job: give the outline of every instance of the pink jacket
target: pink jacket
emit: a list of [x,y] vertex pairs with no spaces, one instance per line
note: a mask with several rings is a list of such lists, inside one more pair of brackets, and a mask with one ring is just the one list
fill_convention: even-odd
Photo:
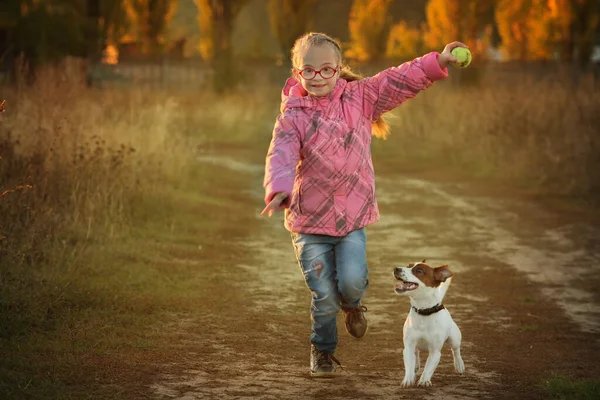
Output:
[[287,192],[289,197],[279,209],[285,209],[285,226],[288,231],[336,236],[343,236],[352,231],[378,221],[379,213],[375,196],[374,173],[370,150],[373,121],[423,90],[431,86],[434,81],[448,77],[447,69],[441,69],[437,61],[438,53],[431,53],[399,66],[387,69],[374,76],[351,82],[339,79],[330,95],[321,98],[311,97],[293,77],[288,79],[282,92],[281,114],[277,117],[266,161],[264,183],[266,204],[270,202],[277,192]]

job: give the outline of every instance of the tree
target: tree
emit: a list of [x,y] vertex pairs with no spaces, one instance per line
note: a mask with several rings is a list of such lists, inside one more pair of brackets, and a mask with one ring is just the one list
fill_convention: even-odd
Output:
[[14,5],[10,9],[14,14],[15,22],[10,32],[10,41],[15,53],[23,55],[29,66],[31,74],[41,64],[58,60],[68,55],[85,57],[87,50],[85,19],[82,3],[74,0],[49,0],[44,2],[31,0],[9,0],[8,5]]
[[118,44],[131,28],[133,22],[127,11],[127,4],[121,0],[90,0],[98,3],[99,15],[98,27],[101,44],[100,48],[104,48],[106,43],[109,43],[114,45]]
[[127,11],[136,29],[136,33],[138,38],[142,44],[146,53],[155,55],[162,54],[164,42],[164,34],[175,10],[177,4],[177,0],[126,0]]
[[594,0],[500,0],[496,12],[496,20],[502,40],[502,46],[507,58],[523,60],[534,59],[559,59],[570,62],[577,53],[579,62],[584,64],[589,62],[594,42],[594,37],[600,19],[598,3]]
[[550,0],[547,2],[548,8],[547,13],[548,27],[550,39],[549,43],[550,51],[557,57],[563,60],[570,59],[572,58],[572,49],[567,49],[567,43],[571,41],[570,29],[571,23],[574,18],[574,11],[571,0]]
[[317,0],[269,0],[269,11],[271,26],[283,54],[288,54],[293,46],[296,39],[307,31],[312,18]]
[[203,59],[209,61],[213,61],[215,57],[216,37],[216,32],[214,11],[210,0],[194,0],[198,8],[198,21],[200,36],[199,50]]
[[101,52],[108,40],[115,42],[119,40],[128,24],[122,0],[5,0],[0,3],[0,60],[6,69],[17,68],[13,61],[18,56],[22,56],[29,71],[29,78],[33,79],[37,68],[45,63],[57,61],[67,56],[86,57],[93,63],[99,60]]
[[20,6],[19,1],[15,0],[0,2],[0,70],[11,71],[13,66],[14,48],[14,31],[20,16]]
[[351,38],[350,47],[346,54],[349,58],[353,58],[362,61],[370,61],[382,58],[385,54],[388,36],[391,23],[389,15],[389,7],[392,0],[354,0],[350,13],[349,23],[350,40]]
[[547,33],[549,28],[549,9],[544,8],[548,0],[498,0],[495,16],[502,43],[501,49],[505,58],[518,60],[546,59],[552,57],[548,48],[549,41]]
[[567,8],[571,18],[568,20],[568,27],[564,28],[564,24],[560,24],[565,30],[563,37],[563,58],[570,62],[577,54],[577,60],[580,65],[585,65],[590,62],[600,21],[600,3],[596,0],[556,0],[559,6],[559,13]]
[[426,7],[427,22],[424,34],[424,41],[427,48],[436,50],[441,49],[450,41],[458,40],[466,43],[479,58],[484,54],[486,44],[489,40],[487,34],[493,21],[493,15],[494,0],[429,0]]
[[422,54],[423,47],[422,30],[415,28],[411,28],[406,22],[402,21],[391,27],[386,49],[386,57],[394,59],[411,59]]
[[237,72],[234,67],[232,58],[231,37],[234,20],[243,7],[247,2],[247,0],[194,0],[199,10],[198,20],[201,36],[200,49],[204,59],[212,62],[215,70],[214,77],[214,87],[218,92],[222,92],[234,86],[237,80]]
[[163,51],[164,41],[165,43],[164,35],[169,23],[172,18],[176,8],[178,0],[148,0],[148,39],[151,52],[157,53]]

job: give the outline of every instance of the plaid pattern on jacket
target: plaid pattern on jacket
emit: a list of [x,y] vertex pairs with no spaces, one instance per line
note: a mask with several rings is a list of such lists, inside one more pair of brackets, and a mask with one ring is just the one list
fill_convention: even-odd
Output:
[[437,61],[438,53],[431,53],[398,66],[389,68],[372,77],[350,82],[339,78],[330,95],[320,98],[308,95],[300,83],[293,78],[288,79],[282,91],[281,114],[277,117],[266,161],[264,183],[266,204],[270,202],[277,192],[288,192],[288,198],[280,208],[285,210],[285,226],[288,231],[335,236],[341,236],[375,222],[380,218],[375,195],[374,171],[371,156],[372,123],[384,113],[391,110],[430,86],[434,81],[447,77],[447,69],[441,69]]

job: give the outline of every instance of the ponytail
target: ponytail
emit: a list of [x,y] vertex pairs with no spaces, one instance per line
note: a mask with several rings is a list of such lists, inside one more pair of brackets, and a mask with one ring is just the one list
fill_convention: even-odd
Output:
[[[388,123],[384,117],[380,116],[373,124],[372,129],[372,134],[377,138],[386,140],[390,132],[390,128]],[[350,82],[363,79],[364,77],[358,74],[353,71],[347,66],[342,66],[340,73],[340,78]]]

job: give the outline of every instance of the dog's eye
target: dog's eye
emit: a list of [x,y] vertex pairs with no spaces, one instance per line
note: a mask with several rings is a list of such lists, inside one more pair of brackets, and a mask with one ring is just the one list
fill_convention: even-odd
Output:
[[417,268],[415,271],[415,273],[419,273],[422,274],[423,272],[424,271],[420,268]]

